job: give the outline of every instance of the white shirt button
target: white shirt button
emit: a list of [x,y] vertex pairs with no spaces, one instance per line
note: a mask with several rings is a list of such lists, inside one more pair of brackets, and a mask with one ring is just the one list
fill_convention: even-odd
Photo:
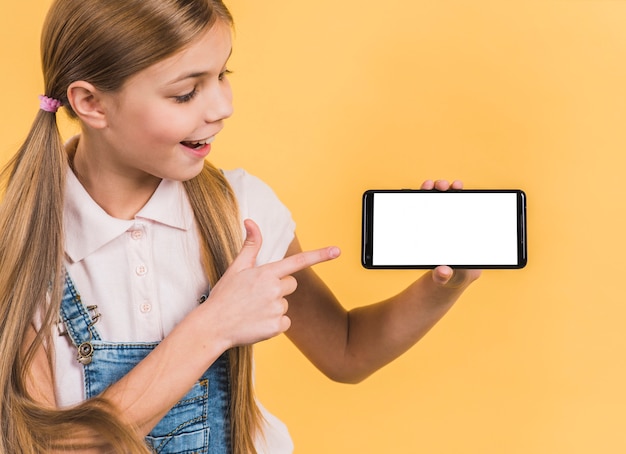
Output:
[[142,238],[143,236],[143,232],[140,230],[133,230],[131,233],[131,238],[135,240],[138,240]]
[[144,264],[137,266],[135,270],[137,275],[140,276],[144,276],[147,272],[147,268]]
[[151,311],[152,307],[153,306],[149,303],[145,302],[140,305],[140,311],[143,313],[148,313]]

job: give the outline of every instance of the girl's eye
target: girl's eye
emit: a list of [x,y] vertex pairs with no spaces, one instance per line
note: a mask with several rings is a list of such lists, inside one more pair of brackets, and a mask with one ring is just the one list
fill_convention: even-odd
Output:
[[177,104],[178,103],[186,103],[190,101],[194,98],[197,93],[197,89],[195,86],[192,91],[186,94],[179,96],[175,96],[174,98]]
[[224,80],[227,75],[232,74],[232,71],[225,69],[224,71],[220,73],[218,77],[220,81]]

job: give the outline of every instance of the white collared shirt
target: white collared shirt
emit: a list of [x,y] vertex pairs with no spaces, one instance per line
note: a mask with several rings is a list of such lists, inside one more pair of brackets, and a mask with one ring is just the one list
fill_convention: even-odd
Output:
[[[163,180],[149,201],[131,221],[112,218],[91,198],[72,171],[68,169],[66,185],[64,215],[66,267],[86,305],[97,305],[101,315],[96,327],[103,340],[114,342],[152,342],[162,340],[190,312],[195,308],[201,295],[208,289],[208,282],[202,270],[199,241],[194,225],[194,217],[182,184],[171,180]],[[295,224],[288,210],[279,200],[271,189],[260,180],[241,169],[224,172],[237,197],[242,219],[242,237],[244,233],[243,219],[252,218],[260,227],[263,238],[262,248],[257,259],[258,264],[281,260],[294,236]],[[82,366],[76,360],[76,353],[67,336],[55,336],[56,361],[55,365],[57,402],[61,406],[71,405],[84,400]],[[266,429],[267,453],[291,453],[292,445],[285,427],[274,417],[262,409],[269,425]]]

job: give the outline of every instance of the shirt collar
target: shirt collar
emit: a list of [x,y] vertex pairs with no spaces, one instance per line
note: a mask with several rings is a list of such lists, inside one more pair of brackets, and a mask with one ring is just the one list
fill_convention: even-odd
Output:
[[74,262],[80,261],[103,246],[121,235],[134,225],[137,220],[147,220],[173,228],[184,230],[190,229],[193,224],[193,213],[181,182],[169,180],[162,180],[153,195],[143,208],[137,214],[134,220],[126,220],[114,218],[105,212],[90,196],[76,177],[72,170],[68,167],[67,171],[64,210],[65,250],[70,260]]

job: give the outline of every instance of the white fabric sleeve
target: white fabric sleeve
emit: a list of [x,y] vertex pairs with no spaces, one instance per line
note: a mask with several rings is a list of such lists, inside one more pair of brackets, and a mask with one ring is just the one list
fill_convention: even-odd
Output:
[[233,189],[238,201],[242,223],[242,230],[244,236],[243,220],[251,219],[259,225],[263,239],[262,247],[257,259],[258,264],[268,263],[282,259],[295,235],[295,225],[290,212],[268,185],[258,178],[241,169],[225,170],[224,174]]

